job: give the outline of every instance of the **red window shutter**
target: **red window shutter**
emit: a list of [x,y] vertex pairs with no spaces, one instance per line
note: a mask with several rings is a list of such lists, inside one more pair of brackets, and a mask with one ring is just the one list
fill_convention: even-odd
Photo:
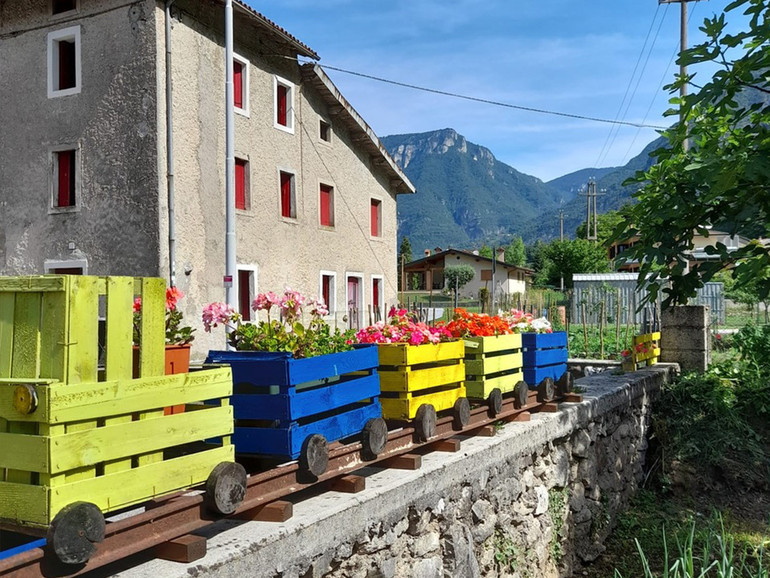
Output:
[[59,79],[58,91],[76,87],[76,65],[75,42],[71,41],[62,40],[58,42],[59,64]]
[[235,159],[235,205],[237,209],[246,210],[246,162],[241,159]]
[[324,302],[327,307],[330,307],[331,285],[331,276],[327,275],[322,275],[322,297]]
[[243,64],[234,60],[233,64],[234,78],[233,76],[234,91],[234,106],[243,110],[243,104],[244,100],[243,93]]
[[372,289],[372,305],[375,307],[379,307],[380,303],[380,279],[374,279]]
[[238,270],[238,288],[239,310],[243,320],[247,321],[251,320],[250,285],[250,272],[246,270]]
[[288,87],[279,84],[277,87],[277,123],[283,126],[288,126],[288,115],[287,117],[288,108],[287,104],[288,98]]
[[62,207],[75,206],[75,151],[71,150],[69,151],[61,151],[57,153],[57,168],[58,172],[57,193],[57,206]]
[[379,236],[380,232],[380,226],[379,222],[380,218],[380,201],[372,200],[371,203],[371,219],[370,217],[371,225],[371,236]]
[[333,226],[332,213],[332,188],[325,185],[321,185],[320,190],[320,222],[322,226]]
[[290,218],[293,217],[291,200],[292,194],[292,179],[290,174],[282,172],[280,176],[281,178],[281,216]]

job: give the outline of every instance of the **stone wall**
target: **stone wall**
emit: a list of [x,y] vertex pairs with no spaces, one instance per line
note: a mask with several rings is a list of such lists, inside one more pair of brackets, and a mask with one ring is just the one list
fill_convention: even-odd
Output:
[[683,371],[706,371],[710,362],[710,308],[706,306],[678,306],[661,311],[661,362],[678,363]]
[[643,477],[651,403],[674,368],[660,365],[633,374],[617,375],[602,374],[579,380],[585,400],[579,404],[561,404],[559,413],[534,414],[531,422],[504,424],[494,437],[464,438],[460,453],[426,453],[420,471],[366,469],[367,490],[353,495],[330,492],[302,497],[295,502],[293,518],[282,524],[224,521],[205,530],[210,550],[205,558],[189,565],[152,560],[119,576],[255,576],[291,578],[346,577],[368,578],[513,577],[568,577],[599,556],[618,513],[624,509]]

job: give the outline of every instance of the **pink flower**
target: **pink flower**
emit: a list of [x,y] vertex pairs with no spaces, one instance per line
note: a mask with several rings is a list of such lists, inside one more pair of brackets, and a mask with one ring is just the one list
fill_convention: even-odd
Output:
[[141,310],[142,301],[141,297],[137,297],[134,299],[133,308],[133,312],[136,313],[140,312]]
[[208,305],[203,309],[202,318],[204,325],[204,330],[209,333],[212,328],[220,324],[227,324],[240,318],[240,316],[233,307],[225,303],[220,302],[216,302]]
[[253,311],[265,310],[269,311],[272,306],[272,303],[267,294],[261,293],[252,301],[251,307]]
[[184,295],[178,288],[174,287],[168,287],[166,290],[166,311],[172,311],[176,309],[178,299],[182,298]]

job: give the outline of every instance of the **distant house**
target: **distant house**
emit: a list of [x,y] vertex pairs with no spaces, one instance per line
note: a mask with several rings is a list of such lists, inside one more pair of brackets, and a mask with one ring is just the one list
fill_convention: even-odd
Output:
[[534,272],[530,269],[509,265],[504,262],[504,250],[498,250],[496,259],[487,258],[476,253],[455,249],[434,252],[426,251],[426,255],[421,259],[410,262],[404,266],[405,276],[414,275],[417,279],[417,289],[425,291],[440,291],[445,289],[444,270],[448,266],[469,265],[475,270],[475,278],[460,290],[460,295],[477,299],[480,288],[486,288],[498,298],[524,292],[531,281]]
[[[0,125],[6,138],[0,152],[0,275],[60,273],[170,277],[173,263],[187,321],[199,322],[202,305],[225,299],[225,61],[223,0],[159,2],[155,0],[40,0],[33,2],[0,2],[0,67],[3,83]],[[415,189],[368,126],[317,64],[301,64],[297,58],[319,58],[310,48],[240,0],[234,0],[235,218],[238,305],[246,316],[255,292],[291,287],[308,295],[323,297],[340,323],[362,324],[367,308],[396,300],[396,196]],[[199,352],[212,345],[200,330],[195,344]]]

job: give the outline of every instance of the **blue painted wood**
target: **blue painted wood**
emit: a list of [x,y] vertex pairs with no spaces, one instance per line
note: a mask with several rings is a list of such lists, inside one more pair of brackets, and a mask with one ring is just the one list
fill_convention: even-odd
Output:
[[298,459],[304,440],[312,434],[321,434],[330,442],[339,440],[360,433],[367,420],[381,416],[381,407],[378,399],[373,402],[339,414],[330,416],[306,425],[299,425],[295,423],[286,428],[269,428],[235,427],[235,431],[232,439],[236,447],[236,451],[242,454],[251,454],[280,456],[292,459]]
[[343,381],[330,385],[299,392],[294,388],[290,388],[287,394],[237,394],[230,399],[234,409],[234,416],[236,420],[250,419],[292,421],[311,416],[320,412],[343,407],[368,398],[380,396],[379,374],[375,373],[359,378]]
[[529,368],[525,367],[523,373],[524,380],[530,388],[536,388],[541,381],[547,377],[551,377],[554,381],[559,379],[567,370],[566,362],[562,364],[559,364],[534,368]]
[[32,550],[37,548],[41,548],[45,547],[46,543],[46,539],[40,539],[6,550],[0,552],[0,560],[8,559],[18,554]]
[[535,366],[535,367],[555,364],[558,363],[566,362],[568,358],[568,353],[566,349],[537,349],[533,350],[528,350],[523,352],[523,361],[524,367],[531,366]]
[[567,347],[567,334],[563,331],[558,332],[548,333],[522,333],[522,347],[530,349],[533,348],[538,348],[543,349],[550,348]]

